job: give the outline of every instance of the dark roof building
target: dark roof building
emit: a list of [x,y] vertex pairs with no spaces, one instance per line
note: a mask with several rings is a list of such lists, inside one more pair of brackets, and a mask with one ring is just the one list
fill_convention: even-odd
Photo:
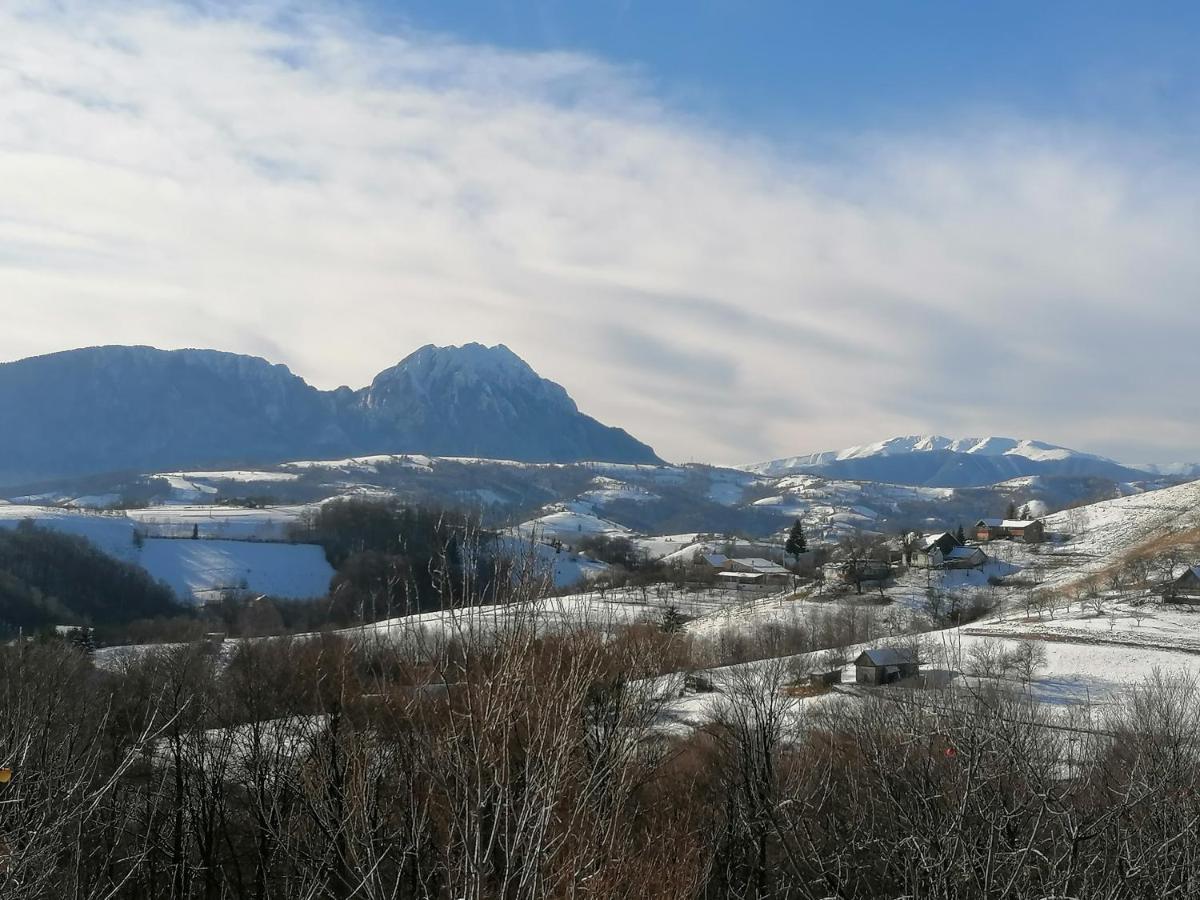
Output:
[[920,671],[920,662],[915,651],[907,648],[870,648],[863,651],[855,660],[857,684],[874,685],[882,685],[917,676]]

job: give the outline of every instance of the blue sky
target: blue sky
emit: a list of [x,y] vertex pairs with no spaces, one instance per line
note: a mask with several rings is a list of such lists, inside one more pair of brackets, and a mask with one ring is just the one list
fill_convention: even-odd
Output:
[[811,139],[816,132],[936,121],[945,116],[984,108],[1095,122],[1116,128],[1165,127],[1184,139],[1198,122],[1200,4],[1181,2],[943,2],[812,2],[808,0],[657,0],[528,0],[423,0],[373,3],[362,8],[379,29],[413,26],[519,50],[576,50],[636,68],[674,105],[699,115],[793,139]]
[[1044,3],[461,2],[440,0],[364,5],[343,0],[14,0],[0,10],[0,360],[101,343],[215,347],[281,361],[320,387],[360,386],[422,344],[503,343],[568,390],[586,412],[629,430],[669,459],[740,463],[877,441],[897,434],[1002,435],[1043,440],[1132,461],[1200,461],[1200,358],[1193,345],[1200,326],[1199,6],[1182,4]]

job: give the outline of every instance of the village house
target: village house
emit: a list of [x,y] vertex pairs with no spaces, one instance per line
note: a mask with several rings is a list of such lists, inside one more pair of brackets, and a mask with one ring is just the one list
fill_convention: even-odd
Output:
[[1163,598],[1165,602],[1171,602],[1195,605],[1200,605],[1200,566],[1191,566],[1180,576],[1167,584],[1163,592]]
[[744,583],[786,583],[791,579],[792,573],[780,564],[764,558],[730,558],[725,561],[722,572],[718,572],[718,577],[728,581],[736,581]]
[[925,536],[918,545],[912,557],[912,566],[933,569],[939,568],[954,569],[974,568],[984,564],[988,558],[980,548],[960,545],[955,536],[947,532],[939,534]]
[[959,545],[957,538],[950,532],[925,535],[918,541],[912,554],[910,564],[921,568],[931,568],[940,566],[945,555]]
[[979,520],[975,526],[975,536],[977,540],[985,542],[1000,539],[1008,539],[1030,543],[1038,543],[1045,539],[1044,523],[1039,519],[1028,520],[987,518]]
[[903,648],[871,648],[863,651],[855,660],[856,674],[856,683],[867,685],[883,685],[915,677],[920,674],[920,662],[917,657],[915,650]]

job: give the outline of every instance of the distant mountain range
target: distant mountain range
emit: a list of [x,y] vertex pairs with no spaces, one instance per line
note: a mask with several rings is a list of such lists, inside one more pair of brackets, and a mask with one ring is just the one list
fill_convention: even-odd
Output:
[[380,453],[421,453],[545,462],[598,461],[624,463],[661,463],[652,449],[618,428],[609,427],[582,413],[562,387],[541,377],[507,347],[470,344],[460,347],[422,347],[360,389],[317,390],[285,367],[254,357],[210,350],[166,351],[144,346],[108,346],[74,350],[0,364],[0,420],[5,426],[0,447],[0,486],[106,472],[258,464],[301,458]]
[[1141,481],[1162,473],[1130,467],[1106,458],[1037,441],[998,437],[953,439],[934,435],[898,437],[872,444],[770,461],[743,467],[745,471],[771,476],[805,473],[830,478],[932,487],[971,487],[989,485],[1024,476],[1099,478],[1118,482]]

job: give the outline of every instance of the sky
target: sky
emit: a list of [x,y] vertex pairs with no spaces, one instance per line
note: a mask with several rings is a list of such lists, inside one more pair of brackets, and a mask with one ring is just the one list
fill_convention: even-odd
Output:
[[269,357],[323,388],[363,384],[422,344],[504,343],[571,393],[585,413],[625,428],[672,461],[744,463],[911,434],[1031,437],[1135,462],[1200,461],[1200,253],[1200,8],[1194,4],[1038,3],[458,0],[289,2],[0,0],[0,361],[99,343],[211,347]]

